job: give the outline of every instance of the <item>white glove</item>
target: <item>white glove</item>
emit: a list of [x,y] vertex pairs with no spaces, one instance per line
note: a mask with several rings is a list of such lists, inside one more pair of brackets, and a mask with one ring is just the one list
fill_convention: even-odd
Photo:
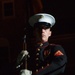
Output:
[[21,74],[19,75],[32,75],[32,71],[25,69],[20,71]]

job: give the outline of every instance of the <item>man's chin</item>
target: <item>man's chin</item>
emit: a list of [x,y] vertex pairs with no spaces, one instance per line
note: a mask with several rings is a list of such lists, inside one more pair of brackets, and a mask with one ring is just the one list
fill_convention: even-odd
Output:
[[48,41],[44,38],[43,37],[42,42],[46,42]]

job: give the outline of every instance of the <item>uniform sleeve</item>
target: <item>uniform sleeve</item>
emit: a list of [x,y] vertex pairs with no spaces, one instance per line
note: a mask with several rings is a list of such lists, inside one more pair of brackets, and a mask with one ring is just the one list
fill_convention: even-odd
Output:
[[[61,47],[63,46],[58,45],[56,47],[55,45],[52,49],[52,52],[53,58],[51,62],[48,63],[50,64],[44,67],[44,68],[39,70],[39,72],[35,75],[56,75],[64,71],[66,63],[67,63],[67,57],[65,52],[63,48]],[[49,60],[49,59],[48,58],[48,60]]]

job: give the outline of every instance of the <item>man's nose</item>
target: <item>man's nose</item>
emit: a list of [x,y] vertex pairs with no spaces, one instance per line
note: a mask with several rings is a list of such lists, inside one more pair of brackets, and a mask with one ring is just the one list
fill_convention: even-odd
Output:
[[46,29],[42,29],[42,32],[46,31],[44,30]]

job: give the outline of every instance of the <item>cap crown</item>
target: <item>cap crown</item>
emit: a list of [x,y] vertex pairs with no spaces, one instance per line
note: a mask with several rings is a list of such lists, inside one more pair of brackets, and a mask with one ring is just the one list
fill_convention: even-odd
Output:
[[55,23],[55,19],[52,15],[44,13],[38,13],[40,14],[36,14],[31,17],[30,16],[29,23],[31,26],[34,26],[35,23],[40,22],[45,22],[50,24],[51,26],[52,27]]

